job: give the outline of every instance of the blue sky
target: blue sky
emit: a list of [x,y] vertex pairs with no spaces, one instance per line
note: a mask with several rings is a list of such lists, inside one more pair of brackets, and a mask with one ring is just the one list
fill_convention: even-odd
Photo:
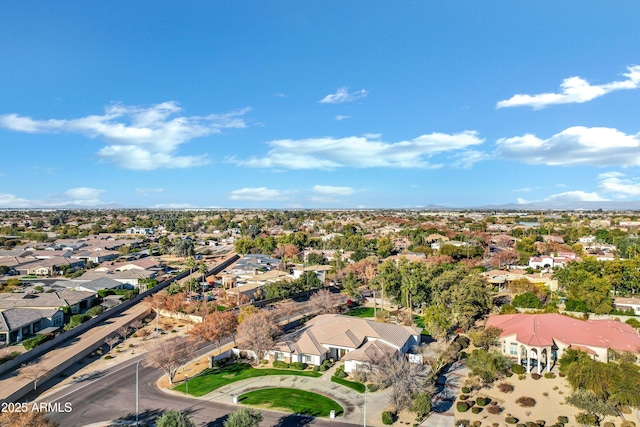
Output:
[[0,173],[0,207],[101,206],[112,203],[127,207],[401,208],[434,205],[461,207],[530,202],[623,201],[640,199],[640,38],[638,1],[443,1],[175,1],[60,2],[4,2],[0,18],[0,138],[4,159]]

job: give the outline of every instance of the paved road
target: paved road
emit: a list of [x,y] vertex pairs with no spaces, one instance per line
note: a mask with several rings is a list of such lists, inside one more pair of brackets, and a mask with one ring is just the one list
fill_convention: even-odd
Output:
[[[136,409],[135,405],[136,363],[144,356],[140,356],[96,374],[95,377],[86,379],[39,397],[35,401],[51,404],[59,403],[62,409],[68,402],[72,408],[70,412],[49,413],[50,419],[66,427],[78,427],[96,423],[107,422],[101,425],[112,425],[116,422],[129,422],[134,425]],[[156,382],[163,373],[156,369],[147,367],[139,363],[139,412],[140,426],[152,420],[164,411],[174,409],[187,412],[201,426],[221,426],[227,414],[239,408],[230,402],[226,404],[205,400],[188,398],[163,392],[157,388]],[[277,426],[281,427],[313,425],[320,427],[328,426],[345,427],[353,425],[335,420],[326,420],[269,411],[263,411],[264,419],[261,426]],[[203,353],[211,347],[198,352]]]

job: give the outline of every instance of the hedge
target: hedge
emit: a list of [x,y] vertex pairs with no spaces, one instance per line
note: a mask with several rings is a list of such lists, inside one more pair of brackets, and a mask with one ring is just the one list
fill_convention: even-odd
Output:
[[275,360],[272,364],[274,368],[287,369],[289,368],[289,364],[283,361],[279,360]]
[[39,345],[45,342],[50,340],[54,338],[53,334],[45,334],[41,335],[36,336],[23,341],[22,344],[26,350],[30,350]]

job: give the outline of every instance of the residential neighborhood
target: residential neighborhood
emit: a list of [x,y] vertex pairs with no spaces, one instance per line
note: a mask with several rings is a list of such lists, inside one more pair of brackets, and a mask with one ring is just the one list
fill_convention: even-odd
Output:
[[[570,425],[593,416],[601,422],[629,426],[639,405],[640,351],[640,257],[636,257],[639,228],[619,226],[636,216],[621,212],[469,212],[401,211],[172,211],[174,228],[160,219],[161,211],[1,211],[0,346],[7,369],[1,382],[19,378],[29,391],[29,379],[22,373],[30,363],[42,363],[64,338],[87,334],[103,322],[118,321],[121,311],[144,306],[143,317],[124,325],[123,332],[109,332],[85,350],[98,358],[80,369],[90,372],[110,360],[121,363],[139,353],[146,355],[146,375],[156,375],[159,389],[191,398],[221,393],[214,385],[220,376],[287,375],[309,375],[309,389],[353,409],[333,411],[346,422],[358,424],[365,413],[352,408],[364,388],[379,405],[366,409],[370,425],[416,422],[421,425],[483,425],[544,420],[546,424]],[[634,393],[622,398],[615,383],[607,383],[605,392],[575,378],[575,363],[611,370],[611,379],[622,369]],[[521,380],[541,409],[524,411],[500,389],[519,386]],[[557,407],[539,400],[561,390],[568,401]],[[48,375],[43,387],[55,389],[68,378]],[[584,394],[593,393],[603,410],[579,402]],[[197,342],[214,348],[198,357],[191,348]],[[342,389],[326,392],[326,383]],[[7,395],[20,399],[20,389]],[[566,413],[567,422],[556,419]]]

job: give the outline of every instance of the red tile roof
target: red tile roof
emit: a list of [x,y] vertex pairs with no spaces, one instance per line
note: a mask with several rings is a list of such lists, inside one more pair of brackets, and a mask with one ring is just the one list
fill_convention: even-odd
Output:
[[636,353],[640,352],[640,335],[630,326],[622,322],[611,320],[582,320],[559,314],[510,314],[489,316],[486,327],[493,326],[502,329],[501,337],[515,334],[518,341],[523,344],[534,346],[551,346],[554,341],[560,341],[573,347],[580,346],[586,346],[608,348],[619,351],[630,351]]

